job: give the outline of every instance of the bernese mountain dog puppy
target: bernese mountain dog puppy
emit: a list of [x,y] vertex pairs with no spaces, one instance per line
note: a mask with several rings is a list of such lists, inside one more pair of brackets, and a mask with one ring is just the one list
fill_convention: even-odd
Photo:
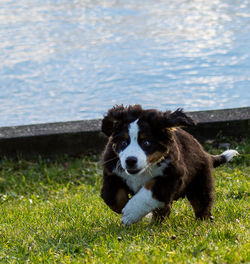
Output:
[[102,159],[103,173],[103,185],[101,191],[101,196],[107,205],[114,211],[122,214],[122,223],[126,225],[130,225],[137,222],[148,213],[153,212],[153,217],[160,220],[169,215],[173,201],[186,196],[193,208],[196,218],[203,219],[213,219],[211,212],[214,196],[214,183],[212,173],[212,169],[232,159],[232,158],[239,153],[235,150],[228,150],[219,155],[213,156],[207,153],[196,139],[180,127],[196,125],[194,120],[188,116],[180,109],[173,112],[169,111],[161,112],[154,109],[145,110],[139,105],[125,107],[122,105],[116,106],[109,110],[102,122],[102,132],[109,137],[108,142],[105,148]]

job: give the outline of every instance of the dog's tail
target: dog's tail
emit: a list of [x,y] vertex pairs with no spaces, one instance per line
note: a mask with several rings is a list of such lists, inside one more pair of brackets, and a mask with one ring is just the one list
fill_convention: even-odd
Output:
[[230,161],[234,156],[239,155],[239,153],[235,150],[227,150],[225,151],[221,154],[220,155],[216,155],[212,156],[213,162],[213,164],[214,168],[215,168],[221,165],[222,164],[223,164]]

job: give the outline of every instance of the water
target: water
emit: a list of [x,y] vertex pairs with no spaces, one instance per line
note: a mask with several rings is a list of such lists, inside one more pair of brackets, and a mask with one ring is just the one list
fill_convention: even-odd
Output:
[[250,0],[180,0],[157,0],[71,0],[1,0],[0,8],[0,126],[99,118],[114,104],[128,104],[141,103],[145,108],[172,109],[182,107],[186,110],[199,110],[241,107],[250,105]]

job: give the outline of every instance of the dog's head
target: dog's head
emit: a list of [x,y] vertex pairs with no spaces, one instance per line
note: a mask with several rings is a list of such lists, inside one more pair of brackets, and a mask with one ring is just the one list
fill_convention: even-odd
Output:
[[154,109],[145,110],[139,105],[125,107],[121,105],[122,106],[116,106],[109,110],[102,122],[102,130],[110,139],[109,143],[112,145],[112,149],[119,159],[122,168],[129,174],[141,174],[149,165],[159,163],[169,150],[169,147],[172,141],[172,136],[174,128],[181,126],[193,126],[195,122],[180,109],[178,109],[174,112],[169,111],[161,112]]

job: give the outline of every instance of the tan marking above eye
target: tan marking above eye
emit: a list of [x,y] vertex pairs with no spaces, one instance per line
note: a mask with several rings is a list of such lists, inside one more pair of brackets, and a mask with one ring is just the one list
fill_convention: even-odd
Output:
[[139,139],[142,140],[147,138],[146,134],[142,133],[139,134]]
[[128,133],[125,133],[124,136],[125,139],[129,139],[129,137]]

